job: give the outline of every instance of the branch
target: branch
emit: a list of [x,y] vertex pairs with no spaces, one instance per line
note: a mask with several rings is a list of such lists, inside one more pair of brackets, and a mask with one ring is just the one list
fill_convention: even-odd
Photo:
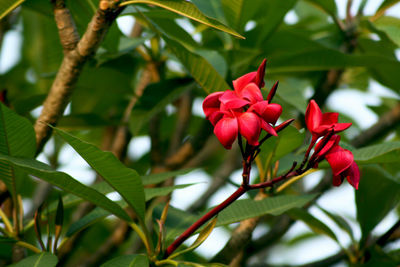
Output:
[[101,0],[100,4],[100,8],[97,10],[81,40],[77,41],[78,36],[76,32],[75,24],[69,12],[66,8],[63,0],[54,0],[54,13],[57,26],[59,30],[60,40],[64,50],[64,57],[60,67],[47,97],[43,104],[43,108],[41,113],[35,124],[35,128],[37,145],[37,155],[41,151],[44,145],[51,135],[51,128],[46,124],[56,125],[69,101],[84,65],[90,58],[92,58],[112,23],[123,8],[106,8]]
[[393,109],[381,116],[377,123],[372,126],[366,130],[360,133],[357,137],[352,140],[351,144],[356,147],[361,147],[375,140],[389,132],[396,125],[400,123],[400,104],[397,104]]

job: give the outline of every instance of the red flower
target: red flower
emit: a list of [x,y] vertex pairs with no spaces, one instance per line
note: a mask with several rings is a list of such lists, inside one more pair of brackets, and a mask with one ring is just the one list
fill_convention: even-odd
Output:
[[333,130],[335,134],[348,128],[353,124],[349,123],[338,123],[338,113],[329,112],[327,113],[322,113],[317,103],[313,100],[311,100],[306,110],[305,118],[307,127],[312,134],[312,137],[314,142],[320,137],[325,135]]
[[[214,125],[214,132],[219,140],[225,148],[230,149],[232,144],[235,140],[239,133],[247,140],[249,144],[255,146],[259,144],[258,141],[262,128],[270,134],[275,136],[278,134],[270,124],[274,125],[282,112],[281,106],[277,104],[269,104],[269,102],[263,99],[260,88],[264,85],[264,78],[266,61],[264,60],[256,72],[249,73],[233,81],[234,91],[228,90],[224,92],[215,92],[206,97],[203,103],[203,109],[207,119]],[[268,100],[270,100],[275,92],[277,85],[276,83],[270,92]]]
[[352,152],[339,146],[340,136],[334,134],[326,143],[326,138],[330,138],[328,136],[324,138],[319,141],[315,148],[316,154],[315,156],[313,155],[310,160],[315,162],[314,167],[317,167],[319,161],[326,159],[330,165],[333,173],[333,186],[339,186],[343,181],[346,177],[348,181],[355,189],[358,189],[359,182],[360,178],[360,174],[359,169],[354,159]]

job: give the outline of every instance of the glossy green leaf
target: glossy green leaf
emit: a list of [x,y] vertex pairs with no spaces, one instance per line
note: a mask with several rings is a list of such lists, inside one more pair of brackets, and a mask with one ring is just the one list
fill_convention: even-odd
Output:
[[82,184],[65,173],[56,171],[49,166],[41,162],[32,159],[18,158],[0,154],[0,160],[5,161],[14,166],[20,168],[26,172],[68,192],[76,195],[104,209],[126,221],[131,221],[131,219],[123,209],[102,194],[95,190]]
[[145,199],[143,187],[140,177],[136,171],[125,166],[110,152],[106,152],[89,143],[82,141],[66,132],[56,128],[53,129],[69,144],[73,147],[75,151],[79,153],[92,168],[103,177],[103,179],[115,189],[143,221],[144,221],[145,207]]
[[101,265],[101,267],[136,267],[134,266],[141,267],[149,266],[149,262],[147,256],[143,255],[138,255],[132,254],[134,255],[125,255],[114,258]]
[[396,45],[400,47],[400,19],[394,17],[385,16],[381,17],[375,21],[374,22],[375,27],[380,30],[386,33],[387,35]]
[[374,228],[400,201],[400,180],[392,176],[382,168],[377,166],[369,166],[361,169],[361,178],[359,188],[356,193],[357,218],[361,228],[362,236],[362,240],[365,242],[369,234]]
[[158,6],[176,13],[189,18],[198,22],[225,32],[240,38],[244,39],[245,38],[233,30],[214,19],[208,17],[201,13],[197,7],[192,3],[187,1],[181,0],[129,0],[122,3],[122,5],[137,4],[146,4]]
[[335,241],[338,241],[336,236],[334,232],[320,220],[316,218],[305,210],[301,209],[294,209],[290,211],[289,211],[288,215],[297,220],[301,220],[302,221],[309,226],[312,230],[313,231],[317,233],[326,235],[331,238]]
[[33,255],[26,258],[22,260],[15,264],[9,266],[18,267],[54,267],[58,264],[58,259],[55,255],[48,252],[41,252],[43,253]]
[[262,200],[258,201],[251,199],[237,200],[224,210],[218,215],[218,219],[217,226],[224,225],[236,222],[255,217],[258,217],[266,214],[270,214],[276,216],[281,214],[293,208],[300,207],[305,205],[315,197],[315,195],[302,195],[300,196],[287,195],[283,196],[279,196],[267,198]]
[[192,76],[207,93],[218,91],[224,91],[230,89],[229,85],[225,81],[223,77],[219,74],[209,62],[202,57],[190,51],[178,42],[163,35],[163,38],[169,47],[184,66]]
[[400,162],[400,141],[396,141],[394,142],[387,142],[379,144],[369,146],[358,149],[352,151],[354,156],[354,159],[358,162],[363,163],[361,164],[372,163],[395,162]]
[[2,0],[0,3],[0,20],[4,18],[5,16],[11,12],[25,1],[23,0]]
[[198,236],[192,245],[185,249],[175,253],[169,256],[168,258],[171,259],[195,249],[203,243],[208,237],[209,236],[216,225],[218,218],[219,217],[214,217],[211,221],[207,223],[207,224],[200,232]]
[[[0,101],[0,153],[11,156],[20,157],[33,158],[36,150],[36,142],[34,130],[30,122],[25,118],[18,115],[13,111],[8,108],[2,103]],[[8,163],[0,160],[0,178],[6,185],[12,196],[15,198],[20,186],[23,184],[23,180],[26,176],[20,170],[16,169]]]
[[334,0],[306,0],[309,2],[320,8],[332,16],[337,16],[337,9],[336,4]]
[[66,237],[70,237],[86,228],[100,220],[110,215],[110,213],[102,208],[97,207],[91,211],[83,217],[70,225],[66,233]]

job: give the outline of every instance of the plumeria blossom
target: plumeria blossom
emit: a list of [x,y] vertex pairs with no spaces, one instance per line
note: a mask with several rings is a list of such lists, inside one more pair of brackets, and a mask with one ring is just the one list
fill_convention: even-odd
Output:
[[307,127],[311,133],[314,142],[320,137],[325,135],[332,130],[336,133],[340,132],[348,128],[353,124],[349,123],[338,123],[338,113],[330,112],[322,113],[317,103],[313,100],[311,100],[306,110],[305,118]]
[[203,109],[207,119],[213,124],[215,134],[221,143],[225,148],[230,149],[238,134],[242,135],[250,145],[255,146],[259,144],[259,139],[262,129],[272,135],[276,136],[277,134],[271,124],[274,125],[282,112],[282,108],[279,104],[269,103],[276,89],[277,83],[271,90],[268,100],[264,100],[260,89],[264,84],[264,78],[266,60],[264,60],[256,72],[249,73],[233,81],[234,90],[227,90],[223,92],[215,92],[206,97],[203,103]]
[[360,176],[359,168],[355,162],[352,152],[339,146],[340,136],[334,134],[344,130],[351,126],[351,123],[337,123],[338,119],[338,113],[322,113],[319,107],[314,100],[311,100],[306,111],[306,124],[312,135],[313,140],[310,145],[312,147],[319,137],[325,136],[316,144],[313,155],[310,159],[310,162],[314,164],[313,168],[317,168],[320,161],[326,159],[331,167],[333,175],[333,186],[339,186],[346,177],[348,181],[356,190],[358,187]]
[[[318,155],[311,157],[315,159],[316,163],[314,167],[317,167],[319,161],[326,159],[330,165],[332,170],[333,176],[333,186],[339,186],[346,177],[348,181],[355,189],[359,189],[358,188],[360,177],[360,172],[358,166],[354,160],[352,152],[339,146],[340,136],[336,135],[332,136],[327,136],[322,139],[318,143],[315,148],[316,154]],[[326,142],[325,138],[329,138],[330,139]],[[321,149],[322,145],[324,147]]]

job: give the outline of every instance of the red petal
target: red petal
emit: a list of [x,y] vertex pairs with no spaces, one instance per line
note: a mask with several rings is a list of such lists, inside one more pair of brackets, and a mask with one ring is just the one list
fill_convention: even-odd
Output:
[[218,139],[221,143],[226,149],[231,149],[232,145],[236,138],[238,133],[238,123],[236,118],[232,118],[224,116],[215,126],[214,131],[214,132]]
[[268,104],[262,116],[265,121],[272,124],[275,124],[282,112],[282,107],[278,104],[272,103],[274,104]]
[[340,136],[336,135],[333,135],[321,150],[321,146],[325,143],[327,137],[322,138],[316,145],[314,150],[316,151],[320,150],[319,154],[318,152],[318,157],[322,158],[332,147],[337,146],[340,140]]
[[309,130],[309,131],[313,133],[315,129],[319,126],[322,118],[322,113],[319,107],[315,101],[313,100],[312,99],[307,107],[305,117],[307,127]]
[[224,113],[219,111],[217,111],[213,113],[208,117],[208,119],[212,124],[214,127],[218,121],[223,117]]
[[257,74],[257,72],[253,72],[246,74],[233,81],[233,86],[235,90],[235,92],[239,94],[244,87],[250,83],[254,82]]
[[279,84],[279,81],[276,81],[274,85],[272,87],[266,99],[269,103],[271,102],[276,92],[277,88]]
[[217,108],[218,110],[220,105],[220,101],[219,99],[221,95],[225,93],[223,92],[216,92],[209,95],[204,99],[203,104],[203,110],[206,116],[207,117],[211,115],[211,113],[215,112]]
[[250,145],[258,145],[258,141],[261,130],[260,119],[257,115],[251,112],[244,112],[238,117],[239,131],[242,136],[247,140]]
[[325,156],[326,160],[327,160],[331,167],[332,169],[334,177],[335,176],[340,174],[350,167],[354,160],[353,155],[349,150],[344,149],[339,146],[334,146]]
[[342,184],[343,180],[343,176],[341,175],[333,175],[333,180],[332,182],[334,186],[340,186]]
[[334,126],[334,129],[335,133],[340,132],[347,129],[348,128],[353,124],[351,123],[336,123],[332,126]]
[[353,162],[349,168],[347,169],[346,173],[348,182],[357,190],[358,188],[360,177],[360,173],[358,165],[353,160]]
[[331,112],[327,112],[322,114],[321,125],[331,125],[338,122],[338,113]]
[[260,65],[257,71],[257,74],[254,81],[259,88],[260,88],[264,87],[265,83],[264,82],[265,71],[266,65],[266,59],[264,59]]
[[250,83],[239,93],[238,94],[240,98],[246,99],[252,103],[257,103],[255,102],[263,101],[263,97],[259,88],[255,83]]
[[262,119],[261,120],[261,125],[262,129],[263,129],[270,134],[274,136],[277,136],[277,133],[275,129],[268,123]]
[[241,108],[248,104],[249,104],[249,102],[245,100],[238,97],[233,91],[228,90],[223,93],[223,94],[219,99],[226,109],[232,109]]
[[268,102],[264,100],[259,102],[258,102],[250,106],[251,107],[247,110],[249,111],[253,111],[261,117],[267,108],[268,104]]

